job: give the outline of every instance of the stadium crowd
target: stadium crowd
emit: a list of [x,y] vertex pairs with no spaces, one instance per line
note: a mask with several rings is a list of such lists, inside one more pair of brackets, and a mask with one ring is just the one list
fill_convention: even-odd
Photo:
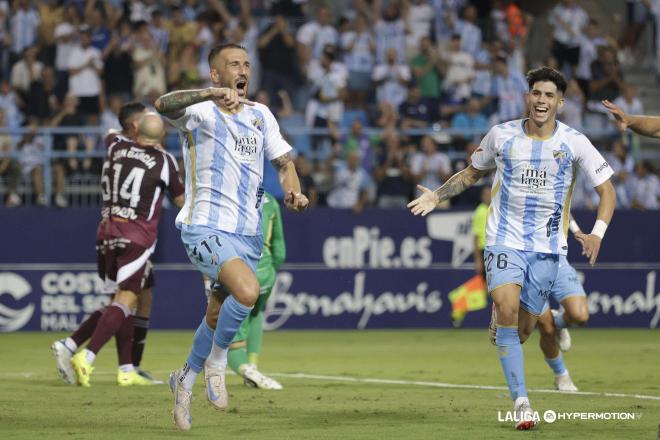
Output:
[[[527,58],[527,39],[534,19],[511,0],[344,0],[329,2],[298,0],[70,0],[0,1],[0,128],[30,128],[21,135],[0,134],[0,152],[16,154],[0,158],[0,175],[7,193],[4,206],[19,206],[25,197],[18,189],[22,180],[31,184],[35,205],[47,205],[44,189],[45,138],[37,128],[94,126],[119,130],[118,109],[125,102],[136,99],[151,107],[158,96],[170,90],[209,87],[207,56],[212,45],[229,41],[245,46],[251,58],[250,97],[273,108],[285,136],[298,152],[296,163],[303,187],[312,204],[361,211],[366,205],[402,209],[413,196],[417,182],[434,189],[466,163],[490,125],[524,116],[527,68],[533,67]],[[570,81],[560,119],[574,128],[601,134],[593,142],[604,150],[614,173],[620,208],[658,209],[660,182],[651,162],[638,160],[635,136],[617,134],[600,100],[609,99],[630,114],[644,112],[636,87],[625,81],[621,63],[631,63],[641,26],[660,14],[660,0],[630,1],[629,25],[621,39],[609,34],[573,0],[562,0],[548,13],[550,57],[542,62],[563,71]],[[80,174],[99,175],[99,154],[53,160],[53,204],[67,207],[67,179]],[[76,133],[53,136],[53,151],[84,152],[102,151],[100,136]],[[594,209],[598,197],[585,181],[577,179],[572,207]],[[476,187],[452,203],[477,205],[481,189]],[[278,193],[275,172],[266,174],[266,189]],[[174,153],[179,149],[178,139],[169,135],[164,146]]]

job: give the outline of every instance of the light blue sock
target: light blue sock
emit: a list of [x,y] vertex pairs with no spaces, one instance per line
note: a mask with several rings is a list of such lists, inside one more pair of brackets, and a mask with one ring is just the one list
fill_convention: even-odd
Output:
[[519,338],[518,329],[514,328],[497,327],[496,334],[496,341],[499,357],[511,396],[513,400],[519,397],[527,397],[527,392],[525,384],[523,357],[522,349]]
[[213,340],[213,330],[207,324],[204,316],[194,336],[192,348],[187,360],[187,365],[196,373],[201,372],[205,361],[211,351]]
[[567,325],[564,319],[564,313],[562,310],[553,317],[554,323],[556,328],[561,329],[567,328]]
[[227,349],[231,343],[241,324],[251,311],[253,307],[247,307],[239,303],[234,297],[230,295],[224,301],[221,308],[218,321],[213,337],[214,344],[223,349]]
[[563,357],[562,353],[560,352],[558,356],[556,358],[552,359],[545,359],[546,362],[556,375],[561,375],[565,373],[566,369],[564,364]]

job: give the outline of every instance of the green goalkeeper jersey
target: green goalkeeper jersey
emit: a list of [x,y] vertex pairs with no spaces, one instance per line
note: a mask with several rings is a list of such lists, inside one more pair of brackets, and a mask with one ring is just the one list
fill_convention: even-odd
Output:
[[261,257],[257,267],[257,272],[271,266],[276,272],[286,257],[286,248],[284,238],[281,213],[279,205],[276,199],[270,194],[265,191],[262,212],[262,229],[264,240]]

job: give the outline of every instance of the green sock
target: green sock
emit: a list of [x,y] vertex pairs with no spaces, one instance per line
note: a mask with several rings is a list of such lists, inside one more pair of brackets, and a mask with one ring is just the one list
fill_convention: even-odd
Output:
[[248,332],[246,348],[247,350],[247,358],[250,364],[257,365],[260,352],[262,347],[263,333],[263,327],[264,319],[263,312],[259,310],[259,313],[254,316],[250,316],[250,326]]
[[234,372],[239,373],[239,369],[241,365],[248,363],[247,352],[245,347],[239,347],[241,348],[236,348],[228,350],[228,355],[227,360],[230,367]]

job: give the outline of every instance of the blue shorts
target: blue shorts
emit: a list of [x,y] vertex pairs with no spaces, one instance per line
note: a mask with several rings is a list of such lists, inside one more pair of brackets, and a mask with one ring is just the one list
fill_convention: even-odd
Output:
[[181,229],[181,237],[187,253],[192,263],[204,274],[214,281],[218,279],[219,272],[224,263],[235,258],[240,258],[255,272],[261,253],[263,241],[263,235],[250,236],[231,233],[199,225],[190,225],[182,224]]
[[575,296],[586,296],[584,289],[578,278],[577,272],[575,270],[568,262],[566,256],[560,256],[559,264],[559,268],[555,282],[551,291],[551,297],[559,303],[568,297]]
[[559,255],[519,250],[504,246],[497,245],[485,247],[484,260],[486,271],[486,277],[489,293],[498,287],[508,284],[516,284],[521,286],[520,299],[520,306],[531,314],[539,316],[549,307],[548,299],[559,268]]

